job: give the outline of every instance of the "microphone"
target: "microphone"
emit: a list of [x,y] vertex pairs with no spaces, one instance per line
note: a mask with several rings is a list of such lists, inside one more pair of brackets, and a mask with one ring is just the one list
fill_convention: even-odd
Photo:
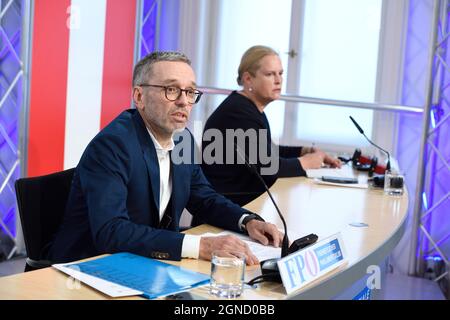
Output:
[[355,126],[361,134],[365,137],[368,142],[380,150],[387,154],[388,161],[387,162],[386,166],[386,170],[390,170],[390,156],[389,152],[385,150],[371,141],[365,134],[363,130],[356,121],[357,120],[354,120],[352,116],[349,116],[349,117]]
[[270,191],[267,185],[255,166],[249,163],[246,155],[242,153],[235,141],[234,142],[236,151],[240,158],[244,160],[245,164],[250,170],[254,175],[256,175],[261,182],[264,187],[277,211],[278,214],[283,224],[284,230],[284,235],[282,243],[281,257],[286,257],[289,253],[289,241],[287,233],[287,228],[285,220]]
[[[294,241],[289,248],[289,239],[288,239],[286,222],[267,185],[255,166],[249,163],[247,156],[242,153],[235,141],[234,142],[235,147],[240,158],[244,160],[246,167],[255,175],[256,175],[261,182],[269,196],[283,224],[284,230],[284,236],[282,242],[281,258],[282,258],[307,246],[314,243],[318,240],[318,236],[315,234],[310,234]],[[282,282],[277,263],[278,258],[271,259],[268,259],[260,262],[261,270],[262,275],[253,279],[248,282],[249,285],[253,285],[260,282],[267,281]]]

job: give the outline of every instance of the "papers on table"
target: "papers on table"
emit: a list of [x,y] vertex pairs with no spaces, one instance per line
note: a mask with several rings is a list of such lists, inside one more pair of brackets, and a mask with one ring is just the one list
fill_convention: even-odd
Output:
[[73,278],[72,280],[68,279],[67,285],[72,289],[78,289],[79,285],[76,281],[80,281],[97,290],[113,298],[131,296],[137,295],[141,295],[144,293],[142,291],[136,290],[108,281],[84,273],[74,266],[70,267],[70,265],[74,265],[77,263],[71,263],[67,264],[54,264],[53,267],[67,274]]
[[[306,170],[307,176],[309,178],[313,178],[315,183],[319,184],[335,186],[343,187],[356,188],[360,188],[367,189],[368,187],[367,179],[363,179],[355,174],[351,166],[344,165],[340,168],[330,168],[310,169]],[[359,183],[341,183],[327,182],[320,179],[324,176],[332,177],[351,178],[358,178]]]
[[229,231],[224,231],[220,233],[206,233],[201,236],[218,236],[229,235],[231,234],[239,238],[245,242],[249,247],[253,254],[257,257],[259,261],[263,261],[268,259],[277,258],[281,258],[281,248],[277,248],[272,246],[265,246],[260,243],[253,240],[249,237],[242,234],[236,233]]
[[210,283],[210,276],[155,260],[128,253],[117,253],[109,256],[85,262],[53,265],[56,269],[60,270],[98,290],[113,297],[117,297],[135,295],[141,295],[150,299],[177,293]]
[[330,168],[310,169],[306,170],[307,176],[309,178],[322,178],[322,176],[342,177],[347,178],[353,178],[357,177],[355,176],[352,168],[344,165],[340,168]]

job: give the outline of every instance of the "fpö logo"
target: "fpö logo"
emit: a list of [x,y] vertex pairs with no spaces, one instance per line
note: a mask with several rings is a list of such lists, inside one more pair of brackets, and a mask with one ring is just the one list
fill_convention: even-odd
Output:
[[346,256],[342,240],[341,235],[337,234],[302,250],[283,258],[278,261],[278,265],[284,286],[288,294],[302,287],[326,273],[338,267],[346,262]]

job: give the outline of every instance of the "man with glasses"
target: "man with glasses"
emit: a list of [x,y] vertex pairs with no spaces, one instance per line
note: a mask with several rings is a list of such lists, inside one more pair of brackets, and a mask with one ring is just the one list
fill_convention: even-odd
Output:
[[[185,55],[173,52],[154,52],[137,63],[133,75],[133,98],[136,108],[124,111],[97,135],[87,147],[76,169],[64,219],[49,252],[49,260],[55,263],[73,261],[105,253],[128,252],[159,259],[179,260],[183,258],[197,258],[210,260],[212,251],[218,249],[244,252],[249,265],[259,263],[245,243],[235,236],[203,237],[179,233],[179,219],[184,208],[205,222],[228,230],[246,232],[253,238],[264,244],[280,246],[282,235],[274,225],[266,222],[256,214],[247,211],[215,192],[205,178],[199,166],[193,162],[176,164],[171,160],[171,152],[179,141],[174,141],[174,133],[184,131],[193,105],[201,98],[202,92],[196,89],[195,76],[189,60]],[[188,133],[192,141],[190,147],[194,147],[192,136]]]

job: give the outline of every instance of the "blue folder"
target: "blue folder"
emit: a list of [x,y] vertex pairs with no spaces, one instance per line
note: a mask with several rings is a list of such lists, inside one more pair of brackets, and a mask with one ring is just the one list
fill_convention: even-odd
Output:
[[210,277],[206,275],[183,268],[129,253],[117,253],[109,256],[90,261],[68,265],[68,267],[99,278],[122,285],[123,286],[144,292],[143,296],[149,299],[152,299],[191,289],[206,284],[210,283]]

